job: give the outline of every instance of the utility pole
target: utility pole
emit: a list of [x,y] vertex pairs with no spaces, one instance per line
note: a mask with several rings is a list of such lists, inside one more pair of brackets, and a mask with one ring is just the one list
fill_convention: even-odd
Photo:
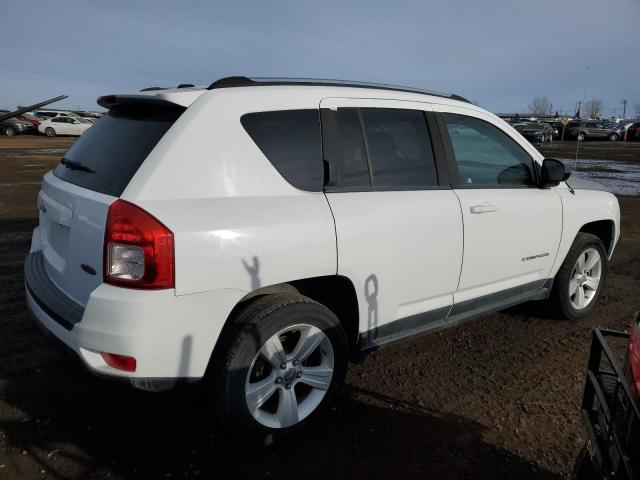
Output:
[[626,117],[626,109],[627,101],[626,99],[622,101],[623,105],[623,119],[627,118]]

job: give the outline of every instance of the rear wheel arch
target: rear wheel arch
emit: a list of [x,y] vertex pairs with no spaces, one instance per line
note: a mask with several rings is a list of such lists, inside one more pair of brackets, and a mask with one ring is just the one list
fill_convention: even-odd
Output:
[[357,344],[359,333],[359,326],[358,303],[355,289],[351,281],[347,277],[332,275],[295,280],[288,282],[266,286],[255,290],[247,294],[238,301],[229,314],[214,346],[207,369],[209,371],[216,368],[221,360],[221,353],[242,329],[242,325],[237,321],[239,314],[251,303],[267,295],[290,294],[295,294],[303,296],[322,304],[334,313],[340,322],[347,336],[350,360],[355,361],[359,360],[359,350]]

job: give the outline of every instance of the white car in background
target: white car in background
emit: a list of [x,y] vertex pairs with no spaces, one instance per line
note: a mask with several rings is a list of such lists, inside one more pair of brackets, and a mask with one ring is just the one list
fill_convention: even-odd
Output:
[[36,110],[32,112],[36,117],[45,119],[52,118],[60,116],[71,117],[77,118],[81,116],[71,111],[59,110]]
[[65,135],[80,136],[89,128],[93,125],[93,122],[80,117],[76,117],[58,116],[42,122],[38,125],[38,131],[46,136],[51,137],[58,135]]

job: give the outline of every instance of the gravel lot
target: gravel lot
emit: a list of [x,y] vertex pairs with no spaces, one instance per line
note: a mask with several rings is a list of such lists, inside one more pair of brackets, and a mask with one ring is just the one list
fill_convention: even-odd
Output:
[[[350,369],[344,395],[323,425],[298,442],[255,451],[230,445],[212,424],[210,416],[191,391],[155,395],[92,377],[53,349],[30,320],[24,307],[22,265],[36,221],[35,199],[43,173],[53,166],[73,140],[35,137],[0,138],[0,479],[153,478],[404,478],[545,479],[566,478],[583,442],[579,406],[592,327],[624,328],[640,305],[640,197],[620,197],[623,217],[622,237],[611,265],[607,287],[591,318],[578,324],[549,318],[537,304],[527,304],[462,326],[381,350]],[[585,143],[585,148],[599,149],[597,158],[625,162],[640,162],[640,145]],[[554,144],[547,149],[559,152],[575,148],[575,143]]]

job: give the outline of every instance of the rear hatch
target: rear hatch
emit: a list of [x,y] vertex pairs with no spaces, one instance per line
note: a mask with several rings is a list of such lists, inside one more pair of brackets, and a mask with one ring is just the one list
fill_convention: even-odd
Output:
[[161,104],[129,103],[125,105],[116,105],[100,119],[74,144],[54,170],[46,175],[38,198],[40,229],[44,267],[47,274],[60,290],[80,305],[85,305],[91,293],[103,280],[103,245],[109,205],[120,196],[140,166],[159,141],[182,113],[184,108],[165,102]]

